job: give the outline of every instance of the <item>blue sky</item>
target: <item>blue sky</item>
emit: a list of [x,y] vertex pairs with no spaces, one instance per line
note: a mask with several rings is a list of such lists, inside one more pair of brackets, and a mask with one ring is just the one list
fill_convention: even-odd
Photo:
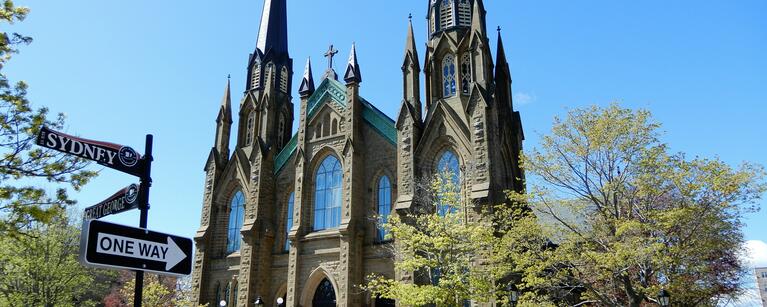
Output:
[[[717,1],[605,1],[529,1],[487,0],[488,30],[500,25],[512,72],[516,107],[522,113],[527,149],[535,146],[541,133],[549,131],[554,116],[564,114],[568,108],[622,101],[624,106],[648,108],[663,125],[666,140],[674,150],[704,157],[718,157],[735,166],[743,161],[767,164],[767,142],[764,137],[767,106],[767,2],[761,0]],[[200,1],[20,1],[16,3],[33,9],[27,20],[10,29],[34,37],[34,43],[21,49],[5,70],[12,80],[27,80],[32,102],[68,115],[67,132],[84,137],[130,145],[142,151],[145,133],[155,134],[154,184],[151,195],[150,228],[191,237],[199,224],[204,175],[202,169],[214,137],[214,123],[228,73],[232,75],[235,106],[243,90],[248,55],[256,45],[262,0]],[[360,93],[390,116],[395,118],[401,95],[401,67],[408,14],[413,13],[417,41],[424,56],[426,0],[334,1],[288,1],[290,51],[295,63],[294,91],[298,88],[304,62],[311,55],[317,79],[327,64],[322,56],[330,43],[335,43],[341,63],[347,57],[352,42],[356,42],[364,81]],[[107,169],[77,196],[82,207],[95,203],[137,179]],[[748,216],[746,239],[767,241],[767,210]],[[108,219],[125,224],[137,224],[138,214],[128,213]],[[491,31],[491,45],[496,46],[495,31]]]

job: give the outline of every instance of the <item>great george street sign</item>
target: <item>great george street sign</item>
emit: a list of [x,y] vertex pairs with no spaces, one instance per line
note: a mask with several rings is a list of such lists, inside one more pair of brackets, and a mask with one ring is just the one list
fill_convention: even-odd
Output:
[[140,156],[135,150],[130,147],[116,144],[85,139],[76,137],[52,130],[46,127],[42,127],[37,137],[36,143],[41,146],[51,149],[74,155],[82,158],[92,160],[102,165],[136,176],[141,176],[144,172],[144,163]]
[[85,208],[83,220],[99,219],[105,216],[123,212],[138,208],[138,201],[139,187],[136,183],[131,185],[119,191],[105,200],[95,205]]
[[192,239],[121,225],[95,220],[90,220],[84,222],[80,256],[80,260],[84,265],[103,268],[137,270],[146,271],[165,275],[182,276],[191,274],[192,264]]

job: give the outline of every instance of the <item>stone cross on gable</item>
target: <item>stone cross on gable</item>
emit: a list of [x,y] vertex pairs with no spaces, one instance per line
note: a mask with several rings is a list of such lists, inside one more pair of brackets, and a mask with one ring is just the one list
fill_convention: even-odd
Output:
[[328,70],[332,70],[333,68],[333,58],[338,52],[339,51],[333,48],[335,47],[331,44],[328,51],[323,55],[328,58]]

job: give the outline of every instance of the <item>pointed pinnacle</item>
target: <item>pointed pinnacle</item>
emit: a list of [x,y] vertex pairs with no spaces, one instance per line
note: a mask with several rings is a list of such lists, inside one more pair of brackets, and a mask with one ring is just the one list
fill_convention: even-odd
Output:
[[357,58],[356,49],[356,45],[357,44],[353,43],[348,62],[345,74],[344,75],[344,79],[348,84],[353,82],[357,83],[361,83],[362,81],[360,70]]
[[315,91],[315,87],[313,79],[313,75],[311,65],[311,58],[308,58],[306,64],[303,78],[299,89],[299,93],[303,96],[309,96]]
[[228,77],[224,95],[222,99],[219,116],[218,115],[217,121],[225,121],[230,123],[232,122],[231,105],[231,85],[230,87],[231,81]]

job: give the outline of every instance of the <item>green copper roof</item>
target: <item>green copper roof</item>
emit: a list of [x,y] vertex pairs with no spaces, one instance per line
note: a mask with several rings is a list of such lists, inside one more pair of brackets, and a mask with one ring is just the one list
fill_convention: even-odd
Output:
[[[320,108],[327,97],[331,97],[335,102],[346,108],[346,89],[344,85],[337,81],[329,78],[324,80],[316,91],[309,99],[307,104],[308,108],[307,122],[313,117]],[[397,133],[394,120],[389,117],[363,98],[361,98],[363,108],[362,115],[364,122],[368,123],[372,128],[393,145],[396,145]],[[284,166],[296,150],[297,146],[297,134],[295,134],[279,154],[275,158],[275,173],[278,173]]]
[[395,127],[395,121],[389,117],[363,98],[361,98],[364,107],[362,111],[362,118],[368,123],[380,134],[393,145],[396,145],[397,135],[397,131]]
[[296,133],[282,150],[275,158],[275,174],[279,172],[280,170],[290,158],[296,150],[297,144],[298,135]]

